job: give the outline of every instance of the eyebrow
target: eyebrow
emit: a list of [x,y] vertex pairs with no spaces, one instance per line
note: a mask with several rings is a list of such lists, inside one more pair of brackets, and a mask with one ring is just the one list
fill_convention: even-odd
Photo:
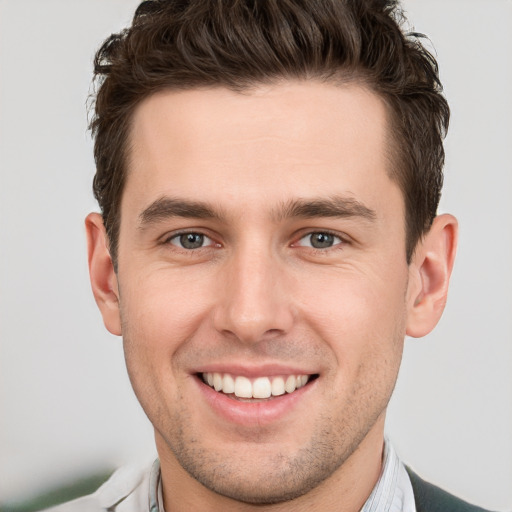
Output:
[[371,221],[374,221],[377,217],[376,212],[354,198],[336,195],[328,198],[322,198],[302,199],[292,200],[286,203],[274,213],[273,217],[279,220],[290,218],[313,218],[326,217],[339,218],[356,217]]
[[[349,197],[339,196],[332,196],[328,198],[295,199],[284,203],[274,210],[271,216],[276,222],[291,218],[317,218],[326,217],[339,218],[356,217],[371,221],[376,220],[376,212],[357,200]],[[168,197],[163,197],[156,200],[143,210],[139,216],[141,229],[173,217],[201,219],[210,219],[224,221],[226,216],[221,212],[208,203]]]
[[173,217],[222,220],[224,216],[206,203],[167,197],[163,197],[156,200],[141,212],[139,216],[140,226],[143,229],[148,226]]

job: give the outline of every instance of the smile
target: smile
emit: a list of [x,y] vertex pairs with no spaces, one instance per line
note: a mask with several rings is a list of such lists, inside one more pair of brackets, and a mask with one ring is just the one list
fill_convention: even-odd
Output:
[[202,379],[205,383],[216,391],[228,395],[235,395],[233,397],[249,399],[263,399],[280,396],[286,393],[290,394],[306,385],[313,376],[311,375],[295,375],[266,377],[266,376],[250,379],[244,376],[237,376],[225,373],[224,374],[216,373],[202,373]]

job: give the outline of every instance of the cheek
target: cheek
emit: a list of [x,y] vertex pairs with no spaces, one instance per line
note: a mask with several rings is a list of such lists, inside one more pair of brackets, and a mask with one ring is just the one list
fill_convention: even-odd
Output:
[[338,364],[344,366],[350,364],[356,368],[360,361],[387,356],[399,351],[405,335],[405,299],[407,280],[407,272],[404,277],[379,275],[375,272],[354,272],[325,276],[316,280],[316,293],[303,298],[302,309],[309,324],[330,346],[336,356]]
[[[324,342],[328,344],[334,356],[335,363],[332,367],[333,391],[332,401],[343,400],[347,397],[352,397],[349,401],[359,404],[357,408],[367,410],[369,414],[381,411],[386,407],[395,385],[402,356],[405,333],[405,291],[402,287],[391,290],[382,281],[378,287],[375,280],[371,279],[367,286],[360,278],[354,281],[347,279],[330,293],[338,295],[337,301],[332,295],[323,302],[322,325],[316,324],[317,329]],[[312,312],[312,316],[320,317],[319,313]]]
[[209,288],[204,279],[184,279],[182,270],[175,271],[163,270],[159,271],[148,272],[127,289],[123,288],[121,279],[121,310],[123,325],[123,335],[128,331],[131,338],[137,341],[141,348],[166,350],[171,353],[176,349],[179,344],[191,336],[208,309],[209,300],[204,292]]
[[154,422],[159,423],[159,418],[169,417],[168,403],[176,403],[181,392],[182,381],[177,367],[178,353],[188,346],[188,341],[195,335],[204,313],[204,305],[196,297],[197,293],[183,293],[183,286],[178,286],[177,280],[166,278],[162,272],[155,276],[149,275],[130,286],[123,287],[123,280],[120,278],[121,298],[120,303],[122,326],[123,344],[127,369],[132,386],[145,412]]

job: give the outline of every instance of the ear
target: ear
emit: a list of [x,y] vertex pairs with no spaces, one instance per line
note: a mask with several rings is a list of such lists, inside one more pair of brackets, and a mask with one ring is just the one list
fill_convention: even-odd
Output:
[[121,335],[121,325],[119,303],[119,293],[117,279],[108,247],[108,239],[101,215],[97,213],[91,213],[86,218],[85,223],[88,247],[88,260],[90,279],[93,293],[97,304],[102,315],[105,326],[113,335]]
[[457,243],[458,227],[456,219],[451,215],[444,214],[436,217],[428,233],[418,243],[410,267],[410,271],[407,301],[408,310],[406,334],[413,337],[421,337],[426,335],[435,327],[442,315],[446,302],[450,277],[455,257]]

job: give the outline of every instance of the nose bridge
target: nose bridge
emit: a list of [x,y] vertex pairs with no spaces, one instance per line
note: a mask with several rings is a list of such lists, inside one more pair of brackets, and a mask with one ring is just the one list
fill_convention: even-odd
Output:
[[293,318],[289,296],[286,291],[284,269],[279,257],[267,242],[257,244],[247,244],[235,250],[224,270],[223,289],[220,295],[215,316],[216,329],[224,333],[230,332],[243,342],[254,343],[266,339],[270,336],[286,332],[291,326]]

